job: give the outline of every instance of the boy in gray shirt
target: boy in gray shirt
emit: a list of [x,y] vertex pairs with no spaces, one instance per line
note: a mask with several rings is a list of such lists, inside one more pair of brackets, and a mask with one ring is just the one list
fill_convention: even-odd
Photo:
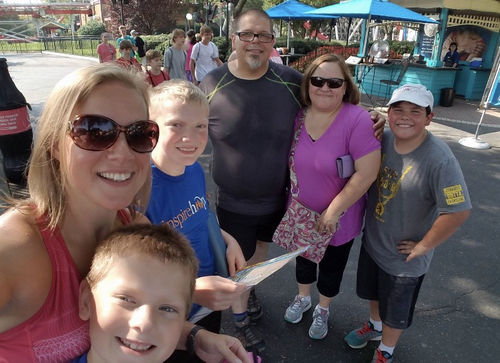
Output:
[[462,172],[458,162],[447,145],[426,130],[432,119],[433,94],[421,85],[405,85],[395,90],[389,103],[388,120],[391,131],[384,134],[382,144],[382,163],[377,180],[369,190],[365,225],[358,266],[357,281],[357,295],[370,301],[370,320],[361,328],[350,332],[345,339],[348,345],[353,349],[363,348],[369,340],[381,340],[381,344],[375,352],[372,362],[389,363],[393,362],[393,351],[403,331],[411,325],[416,301],[424,277],[429,268],[434,249],[452,235],[468,217],[471,204]]
[[166,49],[164,56],[164,69],[168,74],[171,79],[187,79],[186,74],[186,63],[187,55],[186,51],[182,49],[185,42],[185,32],[180,29],[174,29],[172,33],[172,46]]

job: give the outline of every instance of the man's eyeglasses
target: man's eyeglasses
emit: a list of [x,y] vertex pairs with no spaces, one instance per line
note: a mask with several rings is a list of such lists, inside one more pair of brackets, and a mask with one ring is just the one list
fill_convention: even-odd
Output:
[[311,77],[310,80],[311,85],[321,88],[326,82],[330,89],[334,89],[338,88],[342,86],[345,80],[344,79],[336,78],[331,78],[315,77]]
[[111,119],[100,115],[77,115],[74,121],[68,121],[68,133],[75,145],[84,150],[93,151],[103,151],[115,144],[121,132],[125,133],[127,143],[131,149],[139,153],[148,153],[152,151],[158,142],[159,132],[159,127],[155,122],[147,120],[143,121],[137,121],[127,126],[123,127],[119,125]]
[[268,34],[264,33],[258,34],[251,32],[236,32],[235,34],[238,36],[241,41],[248,42],[252,42],[256,37],[260,43],[270,43],[276,37],[272,34]]

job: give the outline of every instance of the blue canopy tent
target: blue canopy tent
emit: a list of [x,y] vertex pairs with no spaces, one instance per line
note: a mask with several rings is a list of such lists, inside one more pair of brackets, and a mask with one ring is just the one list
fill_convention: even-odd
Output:
[[362,42],[363,46],[360,50],[360,55],[365,57],[368,38],[368,25],[371,20],[384,20],[403,21],[417,23],[422,23],[439,24],[439,22],[430,18],[396,4],[391,3],[387,0],[350,0],[345,2],[309,11],[308,14],[315,15],[332,15],[340,17],[358,18],[367,19],[364,26]]
[[271,19],[275,19],[284,20],[288,22],[287,36],[287,48],[290,48],[290,21],[295,20],[301,20],[333,18],[338,18],[338,16],[326,15],[318,15],[306,13],[312,10],[316,10],[316,8],[302,3],[296,0],[286,0],[286,1],[266,10]]

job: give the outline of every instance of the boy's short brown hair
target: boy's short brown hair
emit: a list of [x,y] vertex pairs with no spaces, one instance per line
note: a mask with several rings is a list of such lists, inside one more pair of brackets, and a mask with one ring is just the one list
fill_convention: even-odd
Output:
[[185,30],[179,29],[174,29],[172,32],[171,38],[171,42],[173,43],[175,38],[180,37],[185,37],[186,35],[184,31]]
[[186,237],[176,230],[165,225],[132,224],[120,228],[110,233],[98,246],[92,261],[91,267],[86,279],[92,291],[98,283],[105,279],[111,269],[117,261],[124,257],[141,255],[151,259],[155,259],[167,265],[174,264],[178,266],[184,270],[190,282],[185,286],[186,298],[186,313],[189,314],[194,292],[198,269],[198,261],[192,247]]
[[152,49],[153,50],[148,50],[146,53],[146,60],[149,62],[153,60],[153,59],[160,58],[162,57],[160,52],[156,50]]
[[128,40],[122,40],[120,43],[119,48],[120,50],[133,49],[133,47],[132,43]]
[[200,29],[200,34],[213,34],[213,33],[212,29],[208,26],[207,25],[203,25]]

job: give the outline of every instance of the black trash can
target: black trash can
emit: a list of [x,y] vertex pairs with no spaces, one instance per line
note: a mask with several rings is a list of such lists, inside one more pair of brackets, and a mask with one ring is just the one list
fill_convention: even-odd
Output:
[[441,92],[440,106],[447,107],[451,107],[453,104],[454,99],[455,95],[455,90],[452,88],[443,88]]

